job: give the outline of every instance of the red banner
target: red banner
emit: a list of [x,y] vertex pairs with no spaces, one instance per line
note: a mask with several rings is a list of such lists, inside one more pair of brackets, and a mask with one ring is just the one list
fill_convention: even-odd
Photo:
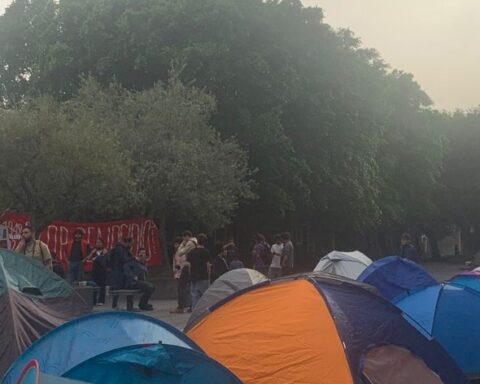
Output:
[[[155,266],[160,265],[162,260],[162,248],[160,243],[158,226],[151,219],[145,218],[138,219],[96,223],[79,223],[56,221],[50,224],[46,229],[41,232],[40,239],[46,243],[51,251],[55,253],[56,259],[64,264],[68,258],[66,254],[67,243],[73,239],[74,231],[78,228],[82,229],[84,233],[83,239],[93,247],[97,238],[101,237],[103,240],[107,249],[111,248],[123,237],[129,236],[133,237],[132,252],[135,256],[138,252],[139,248],[145,248],[147,254],[148,266]],[[6,245],[8,249],[15,249],[20,239],[23,226],[30,221],[28,216],[13,212],[7,211],[0,216],[0,224],[5,228],[7,235],[7,240]]]
[[[20,241],[21,237],[21,233],[23,228],[26,224],[30,222],[30,218],[26,215],[17,213],[12,211],[5,211],[0,217],[0,224],[3,228],[2,229],[2,233],[1,246],[8,249],[14,250],[17,246]],[[3,237],[3,233],[5,234]]]
[[69,258],[66,254],[67,243],[73,239],[74,231],[78,228],[82,229],[84,233],[83,239],[93,247],[97,238],[102,238],[107,249],[111,248],[121,239],[128,236],[133,237],[132,252],[135,256],[138,252],[139,248],[146,248],[148,265],[153,266],[160,265],[162,249],[160,244],[158,228],[152,219],[143,218],[138,219],[98,223],[78,223],[57,221],[50,224],[40,235],[40,239],[46,243],[50,249],[56,253],[56,258],[60,261],[64,261]]

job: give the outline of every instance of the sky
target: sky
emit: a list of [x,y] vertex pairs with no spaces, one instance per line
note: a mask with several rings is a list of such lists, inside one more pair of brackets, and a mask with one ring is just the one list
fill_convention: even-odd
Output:
[[326,21],[334,27],[347,27],[362,39],[365,46],[377,49],[381,55],[391,66],[414,74],[415,78],[434,101],[436,108],[451,110],[458,108],[466,109],[480,105],[480,76],[478,72],[480,65],[480,0],[304,0],[304,5],[317,5],[324,9]]
[[[480,67],[480,0],[303,0],[304,5],[321,7],[325,11],[326,22],[337,28],[341,27],[350,29],[361,38],[365,46],[377,49],[381,55],[392,67],[413,73],[416,79],[433,100],[436,108],[451,110],[458,108],[466,109],[480,106],[480,76],[478,72]],[[12,0],[0,0],[0,14],[8,3]]]

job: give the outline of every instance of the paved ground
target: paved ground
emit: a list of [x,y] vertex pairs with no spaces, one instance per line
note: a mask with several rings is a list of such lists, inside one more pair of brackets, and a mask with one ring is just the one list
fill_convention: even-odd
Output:
[[[141,311],[138,312],[159,319],[168,323],[180,329],[183,329],[190,315],[189,313],[179,314],[171,314],[169,311],[176,308],[176,301],[172,300],[152,300],[151,303],[154,307],[154,311],[149,311],[145,312]],[[94,311],[107,311],[111,310],[110,302],[106,305],[101,307],[95,307]],[[120,306],[121,310],[125,310],[125,304],[124,299],[120,299]],[[137,299],[135,299],[135,305],[137,305]]]
[[[172,314],[168,312],[176,307],[176,301],[172,300],[152,300],[152,304],[155,310],[150,312],[141,312],[147,315],[151,316],[166,322],[182,330],[188,319],[190,314],[187,313],[183,314]],[[439,281],[444,281],[457,273],[461,272],[464,267],[463,263],[432,262],[424,263],[424,268],[430,273]],[[110,304],[103,307],[96,307],[95,311],[104,311],[111,310]],[[125,309],[125,303],[122,298],[120,306]]]
[[[466,269],[465,264],[458,262],[430,262],[422,265],[437,281],[443,281],[447,280],[456,274],[461,272]],[[472,267],[467,269],[472,269]]]

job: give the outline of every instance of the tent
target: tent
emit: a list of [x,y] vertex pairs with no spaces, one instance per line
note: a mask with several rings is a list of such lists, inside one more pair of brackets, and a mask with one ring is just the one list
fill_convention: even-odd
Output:
[[56,327],[71,319],[89,312],[91,308],[74,290],[68,283],[37,261],[25,256],[6,250],[0,249],[0,375],[4,373],[13,361],[39,337]]
[[480,271],[476,269],[474,270],[460,273],[451,278],[448,282],[450,284],[462,287],[467,287],[476,291],[480,292]]
[[84,362],[62,375],[68,378],[96,383],[109,384],[128,384],[132,383],[139,384],[155,383],[172,384],[240,384],[239,380],[229,371],[203,353],[198,351],[173,345],[159,344],[152,345],[138,345],[122,348],[102,354]]
[[355,280],[372,262],[372,260],[362,253],[358,251],[348,252],[336,251],[332,251],[321,259],[313,271],[322,272],[345,277]]
[[68,379],[53,376],[44,374],[40,372],[38,361],[32,360],[26,365],[21,374],[19,380],[18,378],[17,384],[80,384],[85,383]]
[[419,290],[438,284],[434,278],[430,275],[419,265],[409,260],[403,259],[397,256],[389,256],[376,261],[363,271],[357,280],[374,286],[384,298],[391,301]]
[[480,292],[469,288],[447,283],[429,287],[399,300],[395,304],[414,320],[413,324],[421,330],[437,340],[453,358],[464,372],[472,378],[480,378],[480,321]]
[[323,274],[313,274],[293,276],[253,286],[237,293],[216,307],[187,333],[206,353],[232,371],[244,384],[290,383],[317,384],[403,384],[407,383],[442,384],[469,383],[460,369],[436,341],[426,337],[405,320],[400,310],[362,284],[350,280]]
[[14,384],[22,369],[30,360],[38,360],[42,372],[50,375],[61,376],[69,370],[87,360],[106,352],[133,345],[157,343],[161,342],[167,344],[174,345],[189,349],[199,350],[198,346],[181,332],[169,325],[158,320],[139,314],[127,312],[105,312],[84,316],[69,322],[55,329],[40,339],[15,360],[1,383]]
[[184,330],[185,332],[192,328],[197,323],[209,313],[211,307],[237,291],[247,288],[251,286],[269,280],[261,272],[249,269],[243,268],[230,271],[224,274],[213,283],[203,295],[197,304],[188,321]]

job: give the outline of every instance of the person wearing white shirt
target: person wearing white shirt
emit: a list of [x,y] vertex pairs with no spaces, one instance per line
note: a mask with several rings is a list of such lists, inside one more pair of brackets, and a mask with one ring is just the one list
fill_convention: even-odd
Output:
[[270,279],[274,279],[278,278],[282,276],[282,264],[281,266],[283,251],[283,244],[280,235],[274,235],[274,243],[271,248],[272,260],[270,265],[268,274]]

